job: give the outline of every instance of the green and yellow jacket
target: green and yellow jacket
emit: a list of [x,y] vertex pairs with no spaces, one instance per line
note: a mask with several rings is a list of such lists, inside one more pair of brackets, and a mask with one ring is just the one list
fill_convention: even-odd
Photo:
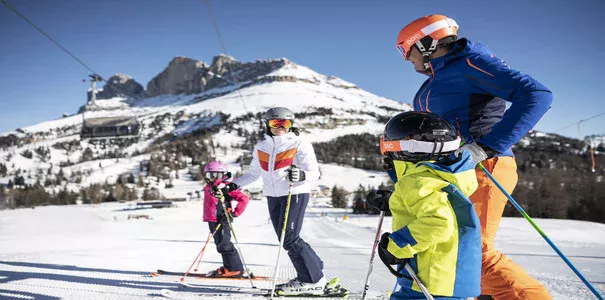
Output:
[[[409,263],[430,293],[437,296],[464,297],[471,297],[480,295],[481,259],[481,241],[479,220],[470,201],[467,197],[477,189],[477,183],[474,164],[468,152],[464,151],[456,160],[445,159],[436,163],[428,162],[413,163],[401,161],[394,162],[398,180],[394,191],[389,200],[389,204],[393,219],[388,251],[398,258],[410,258]],[[406,289],[410,291],[420,291],[417,285],[407,278],[399,278],[398,282],[404,294]],[[400,266],[403,274],[408,273]]]

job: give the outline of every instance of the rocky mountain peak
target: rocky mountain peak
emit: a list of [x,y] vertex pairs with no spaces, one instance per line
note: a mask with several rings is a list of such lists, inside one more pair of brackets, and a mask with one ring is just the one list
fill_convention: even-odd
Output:
[[151,96],[155,96],[165,94],[190,94],[201,93],[212,88],[248,82],[257,82],[258,78],[268,74],[284,66],[288,61],[284,59],[258,61],[245,63],[236,60],[232,57],[227,55],[222,54],[214,57],[210,65],[194,59],[186,57],[177,57],[173,58],[165,69],[148,83],[147,88],[147,93]]
[[[140,84],[127,74],[116,73],[107,80],[102,90],[97,91],[96,99],[110,99],[116,97],[121,97],[134,99],[139,98],[146,97],[147,95],[142,85]],[[92,98],[91,97],[91,91],[88,91],[88,99]]]

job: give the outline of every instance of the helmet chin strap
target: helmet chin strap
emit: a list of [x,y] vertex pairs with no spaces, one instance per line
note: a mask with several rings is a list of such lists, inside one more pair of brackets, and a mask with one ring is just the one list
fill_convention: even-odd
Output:
[[428,51],[420,40],[415,43],[415,44],[418,49],[422,55],[423,57],[423,64],[424,70],[415,70],[418,72],[422,74],[428,75],[432,75],[432,71],[429,63],[431,55],[435,52],[436,49],[438,44],[438,40],[432,40],[429,48]]

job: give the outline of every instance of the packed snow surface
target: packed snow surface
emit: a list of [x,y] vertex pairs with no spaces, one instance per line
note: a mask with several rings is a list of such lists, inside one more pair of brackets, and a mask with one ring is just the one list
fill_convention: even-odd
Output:
[[[201,201],[177,202],[173,208],[129,210],[134,207],[134,203],[108,203],[100,205],[54,206],[0,211],[0,298],[29,299],[147,299],[161,298],[161,289],[179,290],[178,276],[149,277],[150,272],[160,269],[185,272],[199,252],[209,233],[207,225],[201,221]],[[316,251],[325,263],[325,274],[329,277],[339,276],[344,287],[354,291],[362,291],[378,217],[349,215],[348,220],[342,219],[346,211],[342,209],[322,208],[318,206],[307,210],[302,236]],[[590,293],[525,220],[518,218],[505,218],[502,222],[497,242],[497,246],[546,286],[555,299],[592,299]],[[605,236],[605,225],[590,222],[538,219],[537,222],[570,259],[601,292],[605,292],[605,242],[601,237]],[[269,222],[265,200],[251,202],[245,213],[235,221],[234,226],[246,263],[256,275],[271,275],[278,249],[278,241]],[[385,294],[393,288],[395,280],[377,259],[370,282],[371,291],[375,294]],[[205,251],[199,273],[221,267],[220,257],[212,243]],[[188,278],[186,282],[197,284],[249,286],[249,281],[212,281]],[[278,277],[282,281],[295,276],[286,254],[282,253],[282,261]],[[257,287],[269,287],[271,281],[257,281]],[[390,218],[386,218],[383,229],[390,232]],[[327,199],[313,199],[313,204]],[[148,218],[133,218],[145,214]]]

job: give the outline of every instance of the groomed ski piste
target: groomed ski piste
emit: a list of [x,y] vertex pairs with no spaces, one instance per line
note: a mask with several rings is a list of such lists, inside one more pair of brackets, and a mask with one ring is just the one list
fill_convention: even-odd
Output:
[[[159,209],[129,210],[133,203],[107,203],[95,205],[52,206],[0,211],[0,299],[165,299],[163,292],[169,290],[177,299],[200,299],[199,293],[230,294],[236,298],[250,298],[248,280],[225,280],[186,278],[185,283],[196,287],[183,287],[179,281],[180,276],[163,275],[152,277],[151,273],[161,269],[185,273],[209,235],[207,224],[201,221],[202,201],[175,202],[175,207]],[[302,236],[317,252],[324,262],[326,277],[339,277],[341,285],[350,290],[354,299],[362,291],[367,271],[378,216],[348,214],[344,209],[324,208],[329,199],[312,199],[306,215]],[[503,218],[498,235],[497,246],[546,286],[555,299],[594,299],[588,290],[523,218]],[[581,221],[537,219],[539,225],[594,285],[601,293],[605,291],[605,225]],[[270,224],[265,200],[251,200],[246,212],[235,220],[234,226],[246,262],[255,275],[271,276],[278,249],[278,241]],[[370,281],[369,299],[384,299],[393,288],[395,280],[377,258]],[[221,267],[221,258],[211,243],[205,252],[198,272],[204,272]],[[278,274],[279,282],[292,278],[295,274],[286,254],[283,254]],[[324,168],[323,178],[338,178],[344,181],[351,175],[340,167]],[[257,289],[270,288],[271,280],[253,281]],[[386,218],[383,230],[390,231],[390,218]],[[203,299],[225,299],[225,296],[210,296]],[[134,215],[147,215],[148,218],[133,218]],[[233,287],[245,288],[240,291],[233,291]]]

